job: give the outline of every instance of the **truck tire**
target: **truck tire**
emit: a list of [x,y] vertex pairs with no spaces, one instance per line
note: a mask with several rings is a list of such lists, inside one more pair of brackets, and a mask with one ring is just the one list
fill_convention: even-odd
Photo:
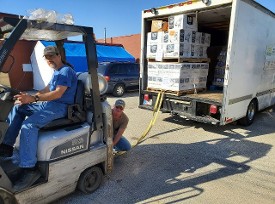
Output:
[[240,125],[247,126],[251,125],[253,122],[254,121],[257,110],[257,103],[255,99],[251,101],[248,106],[246,116],[243,118],[242,118],[238,121]]
[[122,84],[118,84],[114,87],[113,91],[113,95],[117,97],[120,97],[124,95],[125,91],[125,86]]
[[103,179],[103,173],[101,168],[97,166],[94,166],[90,168],[85,170],[86,171],[82,172],[78,181],[77,187],[80,191],[84,193],[89,194],[95,191],[100,185]]

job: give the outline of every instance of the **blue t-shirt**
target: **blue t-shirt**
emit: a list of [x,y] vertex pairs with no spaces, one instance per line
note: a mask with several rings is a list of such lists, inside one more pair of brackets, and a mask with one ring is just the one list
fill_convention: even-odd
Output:
[[50,91],[54,91],[58,85],[65,86],[67,87],[66,91],[64,93],[61,97],[61,98],[54,100],[53,101],[66,104],[73,104],[74,102],[74,97],[76,92],[77,84],[77,77],[75,71],[71,68],[67,66],[64,66],[59,69],[54,71],[54,73],[51,80],[49,84],[50,85],[49,87]]

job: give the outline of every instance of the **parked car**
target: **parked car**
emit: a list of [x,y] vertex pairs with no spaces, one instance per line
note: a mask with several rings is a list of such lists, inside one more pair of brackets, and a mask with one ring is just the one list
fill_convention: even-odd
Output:
[[100,63],[98,67],[98,73],[102,74],[108,82],[108,88],[107,93],[111,93],[115,96],[119,97],[124,95],[123,94],[128,90],[137,90],[139,87],[139,64],[135,63],[125,62],[110,62],[106,63]]

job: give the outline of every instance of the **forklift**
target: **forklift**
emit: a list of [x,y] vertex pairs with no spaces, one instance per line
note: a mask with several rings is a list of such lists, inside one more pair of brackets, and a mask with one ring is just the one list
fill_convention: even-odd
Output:
[[[54,41],[58,49],[61,54],[62,60],[66,60],[65,50],[63,46],[68,37],[81,35],[85,46],[88,69],[88,72],[78,73],[78,80],[77,91],[75,97],[75,103],[68,106],[68,116],[65,118],[57,119],[48,124],[39,131],[37,158],[37,166],[42,176],[31,186],[17,191],[13,187],[14,183],[18,178],[19,174],[18,159],[18,141],[15,145],[15,150],[13,156],[8,158],[0,158],[0,204],[41,203],[48,203],[73,192],[77,189],[85,193],[92,193],[99,187],[103,179],[104,175],[110,173],[113,167],[113,151],[112,140],[113,134],[112,111],[104,93],[107,89],[107,83],[105,79],[97,73],[97,58],[95,41],[92,27],[62,24],[28,19],[4,17],[0,21],[0,72],[5,72],[12,69],[7,64],[8,59],[16,60],[11,54],[11,52],[18,41],[23,40],[37,40]],[[6,120],[14,102],[13,96],[18,93],[19,90],[0,83],[0,144],[8,127]]]

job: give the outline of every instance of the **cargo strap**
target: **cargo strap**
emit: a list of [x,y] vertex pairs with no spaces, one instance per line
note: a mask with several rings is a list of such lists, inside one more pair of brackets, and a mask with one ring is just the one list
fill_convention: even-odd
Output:
[[[132,148],[136,147],[139,144],[144,141],[146,140],[144,139],[148,134],[155,123],[161,106],[163,101],[164,93],[162,90],[161,92],[159,92],[154,106],[153,113],[153,117],[150,122],[147,128],[146,129],[134,145],[132,145]],[[123,154],[127,152],[125,151],[120,151],[114,154],[117,156],[123,155]]]

